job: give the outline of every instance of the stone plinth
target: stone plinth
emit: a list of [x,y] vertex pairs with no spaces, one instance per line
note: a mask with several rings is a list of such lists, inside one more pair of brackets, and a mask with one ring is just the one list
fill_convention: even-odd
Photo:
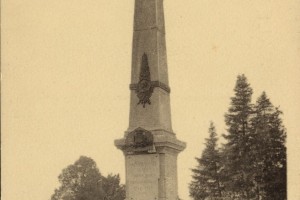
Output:
[[126,181],[126,200],[177,200],[178,193],[177,176],[177,154],[185,148],[185,143],[177,140],[173,134],[158,131],[153,133],[153,144],[148,146],[150,148],[141,148],[136,151],[134,148],[130,148],[126,143],[126,138],[115,140],[115,144],[119,149],[123,151],[125,157]]

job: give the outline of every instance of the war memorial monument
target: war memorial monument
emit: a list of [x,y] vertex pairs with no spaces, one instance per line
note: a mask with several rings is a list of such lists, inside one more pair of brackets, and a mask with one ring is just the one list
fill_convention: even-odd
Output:
[[178,199],[177,165],[177,155],[187,147],[185,143],[177,139],[175,134],[172,129],[170,106],[170,89],[168,81],[168,75],[167,62],[164,17],[163,0],[135,0],[134,17],[134,27],[132,49],[132,62],[130,92],[130,113],[129,126],[125,133],[123,138],[115,140],[115,146],[119,149],[123,151],[125,158],[126,180],[126,200],[174,200]]

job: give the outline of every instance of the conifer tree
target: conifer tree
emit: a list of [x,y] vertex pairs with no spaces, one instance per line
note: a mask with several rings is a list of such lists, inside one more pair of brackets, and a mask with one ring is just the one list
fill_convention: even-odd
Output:
[[210,136],[206,140],[206,147],[202,153],[201,158],[196,158],[198,162],[197,168],[193,169],[193,180],[189,187],[191,197],[196,200],[218,199],[235,200],[287,200],[287,172],[286,149],[286,132],[281,119],[282,112],[278,108],[273,106],[264,91],[254,106],[251,103],[252,89],[244,75],[239,75],[234,89],[235,95],[231,99],[231,103],[228,111],[225,115],[225,122],[227,126],[227,134],[223,134],[225,142],[221,150],[217,149],[217,138],[214,126],[212,122],[209,129]]
[[287,198],[286,195],[286,150],[285,144],[286,134],[285,129],[280,118],[282,112],[277,108],[272,105],[265,92],[264,91],[258,99],[254,108],[255,110],[255,115],[251,121],[252,127],[252,132],[251,157],[252,165],[255,170],[256,191],[258,199],[275,200],[283,200]]
[[220,156],[219,151],[217,147],[217,141],[218,141],[216,132],[214,124],[211,122],[209,129],[209,138],[206,139],[205,148],[202,154],[201,158],[196,158],[198,165],[195,169],[192,169],[193,174],[192,178],[194,178],[189,187],[190,191],[190,196],[195,200],[203,200],[208,198],[211,199],[220,199],[222,194],[222,190],[220,180],[220,176],[219,174],[221,165],[220,164]]
[[225,121],[228,128],[227,130],[228,134],[222,136],[226,139],[226,143],[224,146],[224,153],[223,151],[224,159],[224,174],[227,178],[227,181],[225,181],[225,186],[228,193],[231,193],[231,199],[250,199],[252,195],[252,191],[253,185],[251,174],[252,174],[251,162],[249,157],[250,145],[250,125],[249,121],[253,112],[251,103],[252,89],[247,81],[247,78],[243,75],[238,75],[236,85],[234,89],[235,96],[231,98],[231,103],[230,107],[228,111],[225,115]]

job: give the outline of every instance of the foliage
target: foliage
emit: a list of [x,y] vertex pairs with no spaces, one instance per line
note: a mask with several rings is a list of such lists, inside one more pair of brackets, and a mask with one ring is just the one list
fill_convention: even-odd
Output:
[[56,189],[50,200],[107,200],[105,199],[114,200],[121,200],[125,199],[124,196],[125,190],[123,185],[120,185],[120,180],[119,175],[109,175],[107,178],[102,176],[94,160],[85,156],[81,156],[73,165],[70,165],[62,171],[58,178],[61,185],[58,189]]
[[[234,89],[235,95],[231,99],[230,107],[225,115],[225,122],[227,126],[227,133],[223,135],[225,142],[218,154],[218,175],[220,196],[216,197],[215,192],[210,185],[211,175],[210,170],[207,160],[212,161],[212,156],[216,157],[217,154],[212,154],[208,147],[208,143],[200,159],[197,158],[199,166],[193,170],[193,180],[190,185],[190,194],[195,200],[202,199],[223,199],[221,200],[233,199],[242,200],[247,199],[252,200],[256,199],[263,200],[287,200],[287,180],[286,145],[286,131],[283,125],[280,117],[282,113],[278,108],[273,106],[264,91],[255,104],[251,104],[252,89],[247,81],[247,78],[243,75],[239,75]],[[212,146],[216,146],[217,138],[211,136],[208,141],[215,138]]]
[[286,199],[286,149],[285,145],[286,135],[285,129],[279,116],[283,113],[278,108],[274,107],[264,91],[257,101],[254,109],[256,114],[251,121],[252,129],[253,142],[252,146],[253,148],[251,152],[253,161],[252,165],[256,172],[255,177],[257,188],[257,195],[266,199]]
[[220,156],[219,151],[217,148],[217,136],[215,128],[213,123],[211,122],[209,130],[209,135],[210,133],[208,140],[207,138],[205,143],[206,147],[202,153],[201,158],[196,158],[198,165],[196,169],[192,169],[193,174],[193,180],[190,186],[190,196],[194,198],[195,200],[199,200],[204,199],[208,197],[213,198],[221,197],[220,174]]
[[119,175],[116,175],[110,174],[106,177],[103,177],[102,187],[105,192],[105,196],[107,200],[124,200],[125,198],[125,185],[121,185],[120,183],[120,179]]
[[224,174],[229,179],[224,183],[226,188],[232,192],[236,196],[242,197],[244,199],[248,199],[250,196],[252,184],[251,179],[251,168],[249,156],[250,148],[250,130],[249,123],[250,117],[253,112],[251,104],[252,89],[248,83],[247,78],[243,75],[239,75],[237,79],[236,85],[234,90],[235,92],[235,96],[231,98],[231,105],[228,111],[225,115],[225,121],[228,128],[227,130],[228,134],[227,135],[223,135],[227,142],[224,146],[225,163],[224,164]]

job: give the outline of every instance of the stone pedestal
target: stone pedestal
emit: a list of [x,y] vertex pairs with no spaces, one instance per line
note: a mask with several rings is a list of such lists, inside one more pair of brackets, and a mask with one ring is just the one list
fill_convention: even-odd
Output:
[[126,175],[126,200],[177,200],[178,195],[177,174],[177,154],[185,148],[185,143],[182,142],[176,139],[175,136],[167,133],[159,132],[154,132],[153,137],[153,143],[147,146],[134,148],[129,146],[126,139],[115,140],[115,145],[123,151],[125,157]]

